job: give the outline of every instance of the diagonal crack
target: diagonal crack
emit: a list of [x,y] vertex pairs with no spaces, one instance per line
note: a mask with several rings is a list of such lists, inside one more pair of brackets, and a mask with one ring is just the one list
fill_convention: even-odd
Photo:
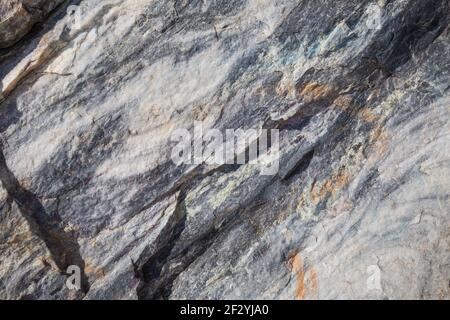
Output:
[[175,212],[165,229],[161,233],[156,242],[157,251],[149,257],[141,256],[136,266],[137,268],[137,272],[136,276],[140,278],[140,283],[137,289],[138,299],[143,300],[154,299],[159,296],[164,296],[164,290],[168,283],[170,283],[178,275],[164,272],[166,267],[170,262],[170,258],[173,253],[173,250],[179,238],[185,227],[186,219],[187,218],[184,202],[185,194],[180,194]]
[[89,284],[88,279],[84,271],[85,263],[80,253],[80,249],[75,234],[65,231],[60,218],[58,215],[49,216],[37,196],[30,191],[22,187],[17,179],[8,167],[3,152],[3,148],[0,148],[0,180],[2,184],[7,191],[9,196],[17,203],[21,213],[30,225],[30,229],[44,241],[56,265],[62,274],[66,274],[67,267],[73,264],[81,268],[81,289],[83,293],[87,293],[89,289]]

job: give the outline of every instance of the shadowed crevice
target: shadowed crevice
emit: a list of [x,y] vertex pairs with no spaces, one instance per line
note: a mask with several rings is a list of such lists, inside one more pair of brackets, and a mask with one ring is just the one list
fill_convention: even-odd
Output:
[[9,195],[17,204],[23,217],[26,219],[30,226],[31,231],[43,240],[51,254],[52,258],[62,274],[66,274],[67,267],[73,264],[81,268],[81,290],[86,294],[89,289],[89,283],[84,271],[85,263],[80,254],[80,248],[75,234],[64,230],[61,219],[57,213],[52,216],[48,215],[43,206],[36,195],[22,187],[17,179],[8,167],[3,153],[3,149],[0,147],[0,180],[3,186],[7,191]]
[[180,195],[177,206],[173,215],[168,222],[166,226],[156,241],[158,250],[148,259],[145,258],[145,254],[141,256],[136,265],[142,265],[135,276],[142,278],[137,290],[138,298],[141,300],[155,299],[165,297],[164,289],[167,282],[171,282],[166,279],[168,274],[163,272],[165,267],[169,263],[172,251],[185,227],[186,219],[187,218],[184,203],[184,196]]

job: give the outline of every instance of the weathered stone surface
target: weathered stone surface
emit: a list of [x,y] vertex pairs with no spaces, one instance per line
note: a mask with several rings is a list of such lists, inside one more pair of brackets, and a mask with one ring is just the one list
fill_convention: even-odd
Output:
[[[213,298],[316,299],[369,298],[448,299],[450,295],[450,184],[449,127],[450,79],[449,2],[445,0],[332,1],[267,0],[199,1],[106,0],[67,2],[26,42],[0,53],[0,131],[1,137],[0,172],[0,297],[10,299],[146,299]],[[261,176],[261,168],[252,164],[213,166],[207,164],[175,166],[170,156],[175,143],[170,140],[173,130],[193,127],[195,121],[202,121],[205,128],[280,129],[280,168],[277,175]],[[82,270],[82,288],[77,292],[66,287],[66,268],[77,264]],[[0,26],[0,47],[9,36],[14,43],[27,31]],[[374,272],[380,272],[380,287],[374,288],[369,283]],[[1,7],[0,16],[4,18],[13,7]]]
[[0,48],[4,48],[9,47],[20,40],[36,23],[41,21],[58,5],[64,1],[62,0],[3,0],[0,4]]

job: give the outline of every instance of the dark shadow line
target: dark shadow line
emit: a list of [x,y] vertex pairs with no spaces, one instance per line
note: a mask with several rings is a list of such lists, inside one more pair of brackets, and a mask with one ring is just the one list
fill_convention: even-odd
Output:
[[26,219],[30,226],[31,231],[42,239],[46,245],[55,263],[62,274],[66,275],[66,271],[69,266],[74,265],[78,266],[81,270],[81,290],[86,294],[89,289],[89,283],[86,274],[84,273],[85,263],[80,254],[80,248],[74,233],[65,231],[61,223],[61,219],[57,213],[50,217],[36,195],[28,190],[22,187],[17,179],[8,167],[3,152],[3,148],[0,148],[0,180],[2,184],[7,191],[9,196],[16,202],[22,215]]

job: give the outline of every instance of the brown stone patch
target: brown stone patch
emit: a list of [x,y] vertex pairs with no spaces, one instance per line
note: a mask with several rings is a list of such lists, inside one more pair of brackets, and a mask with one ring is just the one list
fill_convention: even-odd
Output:
[[328,99],[328,98],[336,93],[334,87],[329,85],[312,82],[313,83],[308,83],[300,88],[300,94],[303,99],[307,102],[309,103],[311,102],[315,102]]
[[[34,23],[34,18],[25,8],[22,3],[16,1],[12,1],[16,3],[10,5],[10,10],[1,10],[5,12],[0,12],[0,48],[5,48],[11,46],[21,38],[27,33]],[[3,6],[5,4],[0,4]]]
[[14,234],[11,238],[11,239],[7,241],[7,244],[10,245],[17,245],[27,241],[31,236],[32,236],[30,232],[26,232],[28,233],[22,233]]
[[5,48],[10,47],[23,38],[31,29],[36,23],[40,22],[52,12],[64,0],[2,0],[0,3],[0,48]]
[[298,300],[303,300],[305,297],[306,288],[305,287],[305,277],[303,265],[303,262],[299,253],[296,249],[295,251],[291,253],[288,262],[290,266],[296,277],[296,285],[295,298]]
[[335,173],[334,173],[331,179],[326,181],[321,184],[317,184],[314,180],[311,190],[311,198],[313,202],[317,204],[329,194],[331,193],[334,196],[342,189],[349,184],[350,180],[350,176],[346,169],[340,169]]
[[195,106],[192,110],[193,119],[197,121],[204,121],[208,115],[207,107],[204,105],[197,105],[199,106]]
[[379,116],[378,116],[370,109],[366,107],[365,107],[359,111],[358,116],[359,119],[367,123],[372,123],[377,121],[378,119],[379,121]]
[[85,264],[84,271],[87,276],[90,277],[94,276],[96,279],[101,278],[105,276],[105,271],[103,268],[95,266],[88,262],[85,262]]
[[346,111],[350,106],[353,101],[352,97],[349,95],[341,95],[334,100],[332,107]]
[[3,80],[3,88],[1,88],[0,101],[8,96],[18,85],[24,78],[50,60],[58,50],[64,47],[66,45],[64,43],[58,40],[50,40],[51,34],[47,34],[42,37],[37,47],[25,63],[21,63],[6,76]]
[[318,280],[317,273],[314,267],[312,267],[305,273],[304,267],[304,263],[298,250],[294,250],[289,254],[288,259],[288,263],[292,271],[295,275],[296,279],[295,300],[304,300],[307,296],[312,297],[317,297],[318,291]]
[[[374,113],[371,109],[367,107],[363,107],[362,109],[357,112],[356,117],[360,120],[367,123],[372,123],[377,121],[381,118],[380,117]],[[347,111],[351,105],[353,101],[353,98],[349,95],[341,95],[334,100],[332,107],[338,109],[345,111]]]
[[369,143],[374,145],[374,149],[376,153],[380,155],[384,155],[387,151],[389,148],[389,144],[391,140],[391,136],[382,126],[378,126],[374,128],[374,129],[370,134],[369,139]]

